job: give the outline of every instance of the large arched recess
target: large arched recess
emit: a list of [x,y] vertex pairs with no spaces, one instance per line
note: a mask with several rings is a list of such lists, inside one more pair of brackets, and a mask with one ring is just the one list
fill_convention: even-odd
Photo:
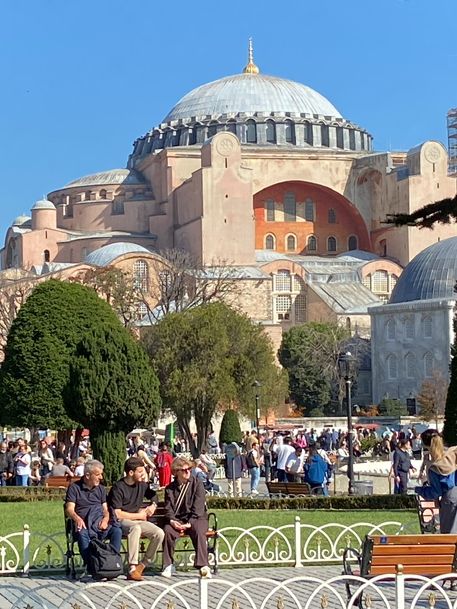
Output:
[[[265,249],[265,235],[273,234],[275,238],[275,249],[279,252],[287,252],[287,236],[292,234],[296,236],[297,247],[295,253],[320,255],[335,254],[347,251],[349,237],[353,236],[357,237],[357,248],[371,252],[371,243],[369,233],[362,217],[358,210],[347,198],[327,187],[308,182],[298,181],[288,181],[272,185],[254,194],[255,237],[256,249]],[[286,193],[294,193],[297,204],[297,212],[303,209],[304,201],[309,200],[314,201],[314,221],[306,221],[298,212],[295,222],[284,221],[283,208],[284,200]],[[266,201],[275,201],[275,221],[267,221],[267,206]],[[308,252],[307,245],[309,235],[314,235],[317,240],[317,250]],[[328,237],[335,237],[337,241],[337,248],[335,252],[328,252]],[[330,210],[334,211],[335,222],[329,222]]]

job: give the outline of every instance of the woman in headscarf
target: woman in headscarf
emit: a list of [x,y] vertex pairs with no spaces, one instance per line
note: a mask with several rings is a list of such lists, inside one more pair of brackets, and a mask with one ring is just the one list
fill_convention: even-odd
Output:
[[442,437],[437,430],[430,429],[423,432],[421,435],[422,442],[424,447],[429,449],[430,458],[427,475],[428,485],[420,486],[415,488],[416,493],[426,499],[440,499],[440,532],[457,534],[457,478],[456,474],[457,470],[457,446],[445,449],[444,443]]

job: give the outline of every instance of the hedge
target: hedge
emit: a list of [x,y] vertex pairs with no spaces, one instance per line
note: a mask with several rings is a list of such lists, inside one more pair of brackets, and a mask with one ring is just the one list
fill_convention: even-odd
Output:
[[[415,509],[417,504],[415,495],[384,495],[350,496],[337,495],[327,497],[319,496],[288,498],[253,498],[207,497],[208,509],[251,510],[314,510],[319,509],[346,510],[390,510]],[[38,487],[2,487],[0,491],[0,502],[25,502],[63,500],[65,496],[65,489]]]

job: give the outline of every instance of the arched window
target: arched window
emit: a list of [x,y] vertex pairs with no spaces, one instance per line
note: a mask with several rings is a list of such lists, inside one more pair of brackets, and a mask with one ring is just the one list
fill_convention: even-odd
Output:
[[46,249],[43,253],[44,260],[45,264],[46,262],[50,262],[50,251]]
[[207,137],[210,138],[217,134],[217,127],[218,123],[216,122],[211,122],[208,128],[208,132]]
[[410,317],[406,318],[404,323],[405,337],[407,339],[414,339],[414,319]]
[[256,143],[257,141],[256,123],[252,120],[248,120],[246,123],[246,142],[249,143]]
[[356,250],[358,246],[358,244],[357,237],[352,235],[348,239],[348,249],[349,251]]
[[336,127],[336,143],[337,147],[343,149],[344,147],[344,143],[343,128],[341,127]]
[[330,252],[336,252],[337,248],[337,242],[335,237],[331,236],[327,238],[327,251]]
[[197,140],[197,127],[195,124],[194,126],[189,128],[189,145],[195,145]]
[[395,340],[396,334],[396,327],[395,320],[393,319],[389,319],[386,325],[386,334],[387,340]]
[[291,275],[289,270],[285,269],[280,269],[274,277],[274,287],[275,291],[290,292],[292,286],[291,282],[292,280]]
[[274,235],[270,234],[267,234],[265,238],[265,249],[270,250],[275,250],[275,239]]
[[286,248],[287,246],[287,251],[295,251],[296,249],[296,239],[295,235],[288,235],[287,237]]
[[329,129],[328,125],[321,125],[321,145],[327,147],[329,147]]
[[266,215],[266,220],[269,221],[275,221],[275,203],[273,199],[269,199],[265,201]]
[[288,143],[295,144],[295,127],[291,120],[290,122],[289,120],[285,122],[285,141]]
[[432,377],[433,373],[433,363],[434,365],[433,357],[432,353],[428,352],[424,355],[424,375],[427,379],[428,378]]
[[236,121],[232,120],[231,120],[227,122],[226,129],[227,131],[235,134],[236,136]]
[[313,200],[309,198],[308,197],[305,201],[305,215],[304,219],[307,221],[314,222],[315,218],[315,208]]
[[388,293],[388,275],[387,271],[379,270],[374,273],[372,283],[372,289],[375,294],[379,294]]
[[296,201],[294,193],[286,193],[284,196],[284,222],[296,222]]
[[314,235],[310,235],[308,238],[307,243],[307,250],[309,251],[313,251],[313,252],[317,250],[317,240],[315,236]]
[[390,278],[390,291],[392,292],[398,280],[398,276],[394,275],[396,274],[391,274],[389,280]]
[[267,121],[266,124],[266,141],[269,143],[276,143],[276,127],[274,122],[272,121]]
[[387,374],[389,379],[395,379],[398,377],[398,373],[397,358],[394,354],[390,354],[387,358]]
[[334,209],[332,208],[331,207],[328,211],[328,222],[329,224],[333,224],[336,223],[336,213]]
[[350,129],[349,132],[349,147],[351,150],[355,150],[356,149],[355,136],[355,131],[352,129]]
[[135,289],[139,289],[143,292],[148,292],[148,276],[149,272],[148,265],[145,260],[137,260],[134,264],[133,269],[133,273],[134,285]]
[[368,274],[362,278],[362,284],[366,287],[371,290],[371,274]]
[[280,295],[282,296],[277,296],[274,300],[276,319],[279,321],[286,321],[290,319],[291,307],[291,297],[288,295]]
[[304,126],[304,141],[312,146],[313,144],[313,129],[311,124],[305,121]]
[[105,189],[101,189],[99,193],[99,198],[105,200],[107,197],[107,191]]
[[294,308],[295,322],[306,322],[306,297],[303,293],[296,296],[294,303]]
[[425,316],[422,321],[423,337],[426,338],[432,338],[432,320],[431,316]]
[[416,359],[415,355],[411,353],[407,353],[405,357],[405,365],[406,377],[409,378],[415,378],[416,376]]

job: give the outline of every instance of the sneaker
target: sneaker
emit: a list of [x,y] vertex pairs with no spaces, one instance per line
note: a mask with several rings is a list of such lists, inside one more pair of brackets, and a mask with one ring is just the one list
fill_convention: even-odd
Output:
[[161,575],[162,576],[166,578],[171,578],[172,576],[176,571],[174,564],[170,564],[162,570]]
[[259,493],[259,491],[254,489],[255,490],[252,490],[250,494],[254,496],[258,495]]
[[203,579],[204,578],[208,579],[212,577],[210,567],[208,566],[204,566],[200,568],[200,575]]
[[145,568],[145,566],[142,562],[137,565],[132,565],[130,570],[127,576],[127,580],[136,581],[142,581],[145,579],[141,576]]

